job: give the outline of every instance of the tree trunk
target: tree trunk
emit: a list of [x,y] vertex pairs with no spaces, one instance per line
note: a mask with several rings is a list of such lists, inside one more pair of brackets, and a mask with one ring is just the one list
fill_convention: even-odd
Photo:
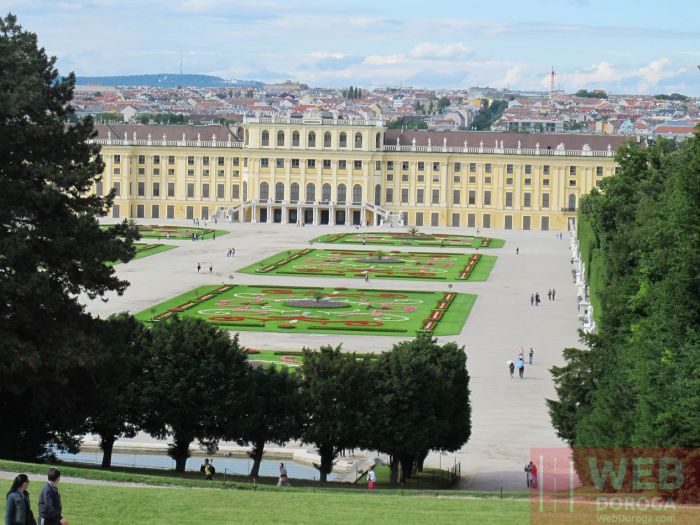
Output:
[[390,459],[390,482],[392,486],[398,486],[398,476],[399,464],[397,456],[391,454]]
[[249,455],[252,460],[253,458],[253,464],[249,476],[251,478],[257,478],[259,475],[259,471],[262,458],[264,450],[264,441],[258,441],[254,443],[254,444]]
[[111,468],[112,455],[113,451],[113,447],[116,440],[116,437],[112,435],[106,436],[101,436],[100,443],[100,447],[103,452],[103,456],[101,466],[101,468],[107,469]]
[[400,481],[403,482],[410,478],[412,473],[414,460],[414,456],[407,454],[402,454],[399,456],[401,467],[401,472]]
[[415,460],[415,464],[416,472],[423,472],[425,459],[427,458],[428,452],[422,452],[417,455],[417,456]]
[[333,446],[321,445],[318,450],[321,457],[321,464],[319,469],[320,473],[320,481],[323,483],[327,482],[327,475],[332,472],[333,462],[335,455],[335,451]]
[[193,439],[194,438],[182,436],[175,434],[173,443],[169,448],[168,454],[176,461],[175,471],[183,473],[185,472],[186,464],[187,460],[190,456],[190,452],[189,447]]

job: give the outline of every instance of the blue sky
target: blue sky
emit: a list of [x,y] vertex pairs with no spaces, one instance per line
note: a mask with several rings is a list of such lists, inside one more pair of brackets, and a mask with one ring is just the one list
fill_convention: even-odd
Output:
[[683,93],[700,97],[700,0],[502,0],[490,4],[484,1],[400,0],[305,1],[223,0],[0,0],[0,12],[14,12],[24,27],[38,34],[40,42],[57,59],[60,72],[74,71],[79,75],[98,75],[178,72],[181,54],[184,72],[214,74],[228,79],[297,80],[316,86],[358,85],[366,88],[405,85],[433,88],[485,86],[548,90],[551,66],[557,71],[556,88],[571,91],[581,88],[603,88],[615,93]]

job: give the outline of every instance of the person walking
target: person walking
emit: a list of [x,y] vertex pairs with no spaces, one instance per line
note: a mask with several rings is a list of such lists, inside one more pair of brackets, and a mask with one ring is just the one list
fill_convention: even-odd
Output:
[[376,479],[376,474],[374,470],[373,471],[373,466],[369,466],[369,468],[367,474],[368,486],[368,490],[373,490],[375,489]]
[[291,484],[289,483],[287,470],[284,464],[285,463],[280,463],[279,470],[279,478],[277,486],[279,487],[284,486],[291,487]]
[[529,351],[529,364],[531,365],[533,364],[534,352],[533,348],[531,347]]
[[534,488],[536,489],[538,485],[538,474],[537,468],[534,462],[530,461],[529,468],[530,468],[529,475],[529,486],[530,488]]
[[231,255],[232,257],[235,256],[236,251],[235,248],[231,248]]
[[535,305],[534,304],[535,298],[534,293],[531,293],[530,302],[531,306]]
[[541,301],[540,297],[539,292],[536,292],[535,295],[535,306],[539,306]]
[[519,255],[519,247],[516,247],[516,255]]
[[551,289],[548,289],[547,296],[548,294],[548,300],[552,300],[551,299],[552,292]]
[[68,525],[68,521],[62,516],[62,507],[61,496],[58,487],[60,482],[61,474],[59,470],[53,467],[48,469],[48,480],[46,484],[39,495],[38,504],[39,521],[40,525]]
[[29,494],[27,490],[29,483],[29,477],[25,474],[20,474],[14,478],[11,487],[6,496],[5,525],[36,525],[36,521],[30,507],[30,503]]
[[512,379],[514,377],[515,365],[513,361],[511,360],[507,362],[509,368],[510,378]]
[[552,301],[556,300],[555,299],[556,290],[554,289],[552,289]]
[[196,268],[197,268],[197,272],[200,273],[201,267],[201,265],[198,261]]
[[213,265],[211,262],[209,265],[209,274],[211,275],[213,272]]
[[516,364],[516,366],[518,369],[519,376],[522,380],[524,377],[524,372],[525,366],[523,358],[519,358]]

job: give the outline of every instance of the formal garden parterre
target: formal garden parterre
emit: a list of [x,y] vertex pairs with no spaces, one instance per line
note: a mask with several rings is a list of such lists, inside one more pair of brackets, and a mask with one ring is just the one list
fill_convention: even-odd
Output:
[[368,335],[412,336],[421,331],[427,331],[437,335],[454,335],[460,333],[476,299],[476,295],[438,291],[364,290],[340,287],[328,288],[273,286],[212,285],[200,287],[137,314],[137,318],[149,324],[160,322],[177,315],[200,318],[221,328],[233,331],[259,331],[301,333],[324,333]]
[[348,277],[391,278],[407,280],[469,281],[486,281],[495,263],[496,257],[477,253],[473,254],[412,252],[382,251],[333,250],[313,249],[308,248],[300,250],[290,250],[280,253],[238,271],[250,274],[297,276]]
[[[193,236],[201,240],[206,239],[210,239],[216,236],[222,236],[228,234],[229,230],[222,230],[211,228],[202,227],[151,225],[146,225],[138,224],[137,227],[142,238],[149,239],[193,240]],[[103,229],[111,228],[111,225],[102,225]]]
[[311,242],[338,244],[383,245],[437,247],[498,248],[503,248],[505,240],[483,237],[449,234],[414,232],[410,231],[406,232],[365,232],[357,231],[349,233],[342,233],[326,234],[312,240]]

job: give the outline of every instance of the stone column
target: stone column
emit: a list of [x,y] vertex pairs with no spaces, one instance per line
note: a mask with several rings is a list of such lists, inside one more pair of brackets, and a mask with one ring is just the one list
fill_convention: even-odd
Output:
[[273,222],[272,211],[273,211],[272,206],[269,205],[267,208],[267,223],[271,223]]
[[251,223],[257,223],[257,207],[254,203],[251,208]]
[[313,211],[313,219],[312,224],[315,226],[319,224],[319,209],[317,204],[314,204]]

